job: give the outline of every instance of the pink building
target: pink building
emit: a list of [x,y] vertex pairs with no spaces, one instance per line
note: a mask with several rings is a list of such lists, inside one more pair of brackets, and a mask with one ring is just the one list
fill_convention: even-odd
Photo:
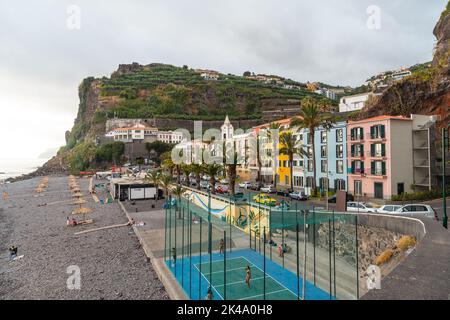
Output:
[[413,115],[409,118],[400,116],[380,116],[359,121],[349,121],[347,131],[349,135],[347,139],[348,149],[348,182],[349,192],[357,196],[384,199],[389,199],[394,195],[399,195],[405,192],[411,192],[420,187],[431,187],[432,167],[430,148],[430,135],[419,135],[425,128],[429,128],[434,119],[428,116]]

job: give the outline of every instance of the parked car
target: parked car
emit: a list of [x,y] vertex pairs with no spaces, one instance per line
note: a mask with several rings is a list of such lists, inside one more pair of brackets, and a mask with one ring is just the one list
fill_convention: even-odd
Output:
[[202,180],[200,183],[200,187],[203,189],[208,189],[209,187],[209,181]]
[[276,194],[281,196],[288,197],[291,192],[289,189],[280,189],[276,191]]
[[292,192],[294,193],[290,193],[289,196],[290,198],[295,200],[304,201],[308,200],[308,196],[303,192]]
[[217,186],[216,187],[216,191],[217,193],[222,194],[228,193],[229,189],[227,186],[223,185],[219,185]]
[[347,202],[347,211],[350,212],[372,213],[376,213],[377,212],[376,208],[371,205],[372,204],[361,202]]
[[255,191],[259,191],[261,187],[260,183],[256,182],[253,182],[252,184],[251,182],[250,189]]
[[259,194],[253,197],[253,201],[267,206],[276,206],[277,204],[277,200],[273,198],[272,199],[269,195],[263,194]]
[[399,214],[406,215],[422,217],[434,218],[438,220],[437,214],[435,210],[429,205],[421,204],[409,204],[401,207],[395,214]]
[[397,211],[403,207],[400,205],[384,205],[377,209],[378,214],[379,213],[386,214],[396,214]]
[[251,182],[247,181],[245,182],[240,183],[237,185],[241,188],[248,189],[251,187]]
[[270,185],[269,186],[265,186],[260,188],[260,191],[266,193],[273,194],[277,192],[277,190],[273,187],[275,186]]
[[[337,197],[338,196],[334,195],[330,197],[329,196],[328,201],[330,203],[336,203],[337,199]],[[346,202],[353,201],[354,201],[354,196],[351,194],[347,194],[346,198]]]

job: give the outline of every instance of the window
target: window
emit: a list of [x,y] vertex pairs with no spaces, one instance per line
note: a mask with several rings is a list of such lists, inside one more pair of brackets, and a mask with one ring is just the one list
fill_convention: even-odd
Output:
[[313,156],[313,152],[312,147],[308,147],[307,150],[308,157],[312,157]]
[[363,140],[364,138],[364,132],[363,128],[355,128],[351,129],[351,139],[352,141]]
[[358,160],[356,161],[352,161],[351,173],[356,174],[363,174],[364,172],[364,162]]
[[326,158],[327,156],[327,146],[321,146],[321,156],[322,158]]
[[344,172],[344,165],[343,160],[337,160],[336,163],[336,172],[339,174],[343,174]]
[[303,177],[296,176],[295,175],[293,179],[294,179],[293,183],[294,181],[294,186],[299,187],[303,187],[304,179]]
[[307,166],[308,172],[313,172],[313,161],[311,160],[307,160]]
[[372,162],[371,163],[371,174],[373,175],[382,176],[386,175],[386,166],[385,162],[379,161],[374,161]]
[[304,166],[304,161],[303,160],[299,160],[298,163],[298,167],[303,168]]
[[327,160],[321,160],[321,171],[322,173],[326,173],[328,170]]
[[339,158],[343,158],[343,145],[336,145],[336,157]]
[[337,129],[336,132],[336,142],[343,142],[343,129]]
[[326,144],[327,142],[327,131],[321,131],[321,142],[322,144]]
[[336,181],[335,179],[335,190],[338,191],[342,190],[346,190],[346,184],[345,180],[341,179],[337,179]]
[[355,195],[362,196],[362,181],[358,180],[355,180],[354,183],[354,189]]
[[354,157],[363,157],[364,155],[364,145],[360,144],[356,144],[358,145],[352,145],[351,148],[351,156]]
[[381,139],[385,138],[385,126],[383,125],[375,125],[377,126],[372,126],[370,129],[371,139]]
[[306,180],[306,187],[307,187],[311,188],[313,185],[313,179],[314,181],[313,177],[307,177]]
[[319,183],[319,185],[320,189],[325,190],[329,190],[329,180],[326,178],[320,178]]
[[386,148],[385,144],[371,144],[371,157],[385,157],[386,155]]

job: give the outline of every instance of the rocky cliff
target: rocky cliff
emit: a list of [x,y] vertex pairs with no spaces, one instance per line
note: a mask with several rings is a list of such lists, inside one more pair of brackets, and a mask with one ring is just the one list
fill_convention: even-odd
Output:
[[450,1],[446,9],[441,16],[433,31],[437,41],[434,51],[433,61],[430,68],[417,73],[391,86],[385,91],[383,95],[372,101],[363,111],[359,116],[360,119],[384,114],[408,116],[413,113],[419,114],[436,115],[441,115],[440,127],[446,125],[450,122]]

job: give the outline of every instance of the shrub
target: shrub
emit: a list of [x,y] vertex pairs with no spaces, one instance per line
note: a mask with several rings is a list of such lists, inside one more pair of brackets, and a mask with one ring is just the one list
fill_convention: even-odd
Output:
[[417,243],[415,238],[410,236],[402,236],[397,242],[396,244],[397,248],[403,251],[405,251],[415,246],[416,244]]
[[378,266],[382,266],[380,265],[384,264],[389,261],[392,257],[394,253],[393,250],[389,249],[388,249],[384,251],[375,259],[375,264]]

